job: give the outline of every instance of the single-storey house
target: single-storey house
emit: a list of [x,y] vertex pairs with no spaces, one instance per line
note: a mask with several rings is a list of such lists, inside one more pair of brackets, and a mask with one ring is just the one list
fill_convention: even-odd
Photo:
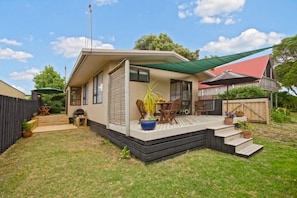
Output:
[[[258,57],[234,63],[221,66],[208,71],[215,76],[219,75],[225,71],[231,71],[251,76],[257,77],[259,80],[250,83],[236,84],[229,86],[229,89],[242,86],[249,86],[253,85],[255,86],[259,86],[271,94],[277,92],[279,90],[279,86],[276,80],[272,62],[269,54]],[[227,89],[226,85],[221,85],[211,86],[199,83],[198,86],[198,94],[200,100],[213,98],[218,94],[224,93]],[[272,99],[272,94],[271,97],[271,103],[273,98]]]
[[[161,160],[188,150],[200,148],[211,147],[211,143],[206,141],[208,136],[207,132],[210,126],[222,125],[223,121],[222,116],[193,116],[194,103],[198,98],[198,82],[214,76],[207,70],[230,61],[230,57],[234,60],[259,52],[259,50],[230,56],[229,59],[220,59],[209,62],[204,60],[201,67],[178,54],[172,51],[123,50],[97,49],[83,48],[75,64],[66,87],[67,102],[67,113],[70,118],[77,109],[83,109],[87,115],[87,123],[90,128],[101,135],[122,148],[127,145],[133,155],[147,163],[154,161]],[[136,104],[137,99],[142,99],[146,91],[147,85],[152,82],[157,82],[157,86],[155,90],[160,96],[168,101],[180,98],[182,102],[179,120],[179,124],[158,124],[155,130],[149,131],[143,131],[138,123],[139,113]],[[186,109],[187,115],[184,114]],[[183,65],[189,63],[191,65]],[[200,121],[196,121],[199,117]]]
[[1,80],[0,81],[0,95],[1,95],[17,98],[26,99],[26,97],[25,93],[24,93],[8,84]]

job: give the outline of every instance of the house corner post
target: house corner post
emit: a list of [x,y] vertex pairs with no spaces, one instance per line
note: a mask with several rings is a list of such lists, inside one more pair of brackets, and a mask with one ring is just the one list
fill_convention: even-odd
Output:
[[125,113],[126,131],[126,136],[130,136],[130,62],[127,58],[127,60],[125,60]]

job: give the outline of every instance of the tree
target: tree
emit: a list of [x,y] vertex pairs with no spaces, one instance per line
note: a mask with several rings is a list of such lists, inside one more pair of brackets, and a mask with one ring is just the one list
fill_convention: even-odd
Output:
[[191,52],[189,49],[185,48],[181,45],[174,43],[170,37],[166,34],[160,33],[159,36],[154,35],[152,34],[143,36],[135,42],[135,46],[134,49],[144,50],[148,50],[167,51],[174,51],[177,53],[190,60],[197,60],[199,57],[199,52],[198,48],[195,52]]
[[277,64],[278,64],[275,69],[276,75],[278,80],[282,85],[283,86],[290,90],[296,95],[297,95],[297,90],[296,92],[297,84],[297,80],[296,82],[297,76],[297,35],[294,35],[296,36],[284,38],[281,42],[280,44],[273,48],[273,50],[272,57]]
[[49,87],[63,90],[65,85],[64,86],[64,82],[63,78],[61,78],[60,74],[55,71],[53,67],[54,66],[47,65],[49,66],[45,66],[44,70],[39,74],[35,76],[34,75],[33,82],[35,83],[35,87],[36,89],[41,88]]
[[[54,66],[47,65],[49,66],[45,66],[44,70],[39,74],[35,76],[34,75],[33,82],[35,83],[35,87],[36,89],[49,87],[58,89],[63,90],[65,86],[63,78],[61,78],[60,74],[55,71],[53,67]],[[42,94],[42,101],[50,106],[51,106],[51,112],[54,113],[58,113],[62,111],[64,109],[65,105],[65,95],[66,94],[63,93],[59,94]]]

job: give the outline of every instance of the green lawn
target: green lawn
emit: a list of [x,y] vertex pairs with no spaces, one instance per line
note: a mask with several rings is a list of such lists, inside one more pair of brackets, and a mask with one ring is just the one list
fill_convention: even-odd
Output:
[[[264,150],[249,159],[242,158],[208,149],[196,150],[162,162],[145,165],[136,159],[124,160],[119,160],[121,150],[117,147],[87,129],[82,129],[75,131],[70,131],[34,134],[31,138],[21,139],[13,146],[0,156],[0,197],[6,198],[11,197],[133,197],[137,198],[146,197],[249,197],[297,197],[297,124],[290,126],[285,133],[282,132],[284,125],[273,125],[256,125],[257,130],[254,134],[255,142],[264,145]],[[282,134],[281,139],[275,134]]]

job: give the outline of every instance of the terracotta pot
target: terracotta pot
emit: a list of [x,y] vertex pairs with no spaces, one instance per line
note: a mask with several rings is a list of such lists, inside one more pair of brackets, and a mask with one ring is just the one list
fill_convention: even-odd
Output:
[[251,132],[249,131],[243,131],[243,137],[247,139],[251,138]]
[[26,138],[31,137],[33,133],[31,132],[22,132],[22,137]]
[[232,125],[233,123],[233,118],[225,117],[225,124],[228,125]]

